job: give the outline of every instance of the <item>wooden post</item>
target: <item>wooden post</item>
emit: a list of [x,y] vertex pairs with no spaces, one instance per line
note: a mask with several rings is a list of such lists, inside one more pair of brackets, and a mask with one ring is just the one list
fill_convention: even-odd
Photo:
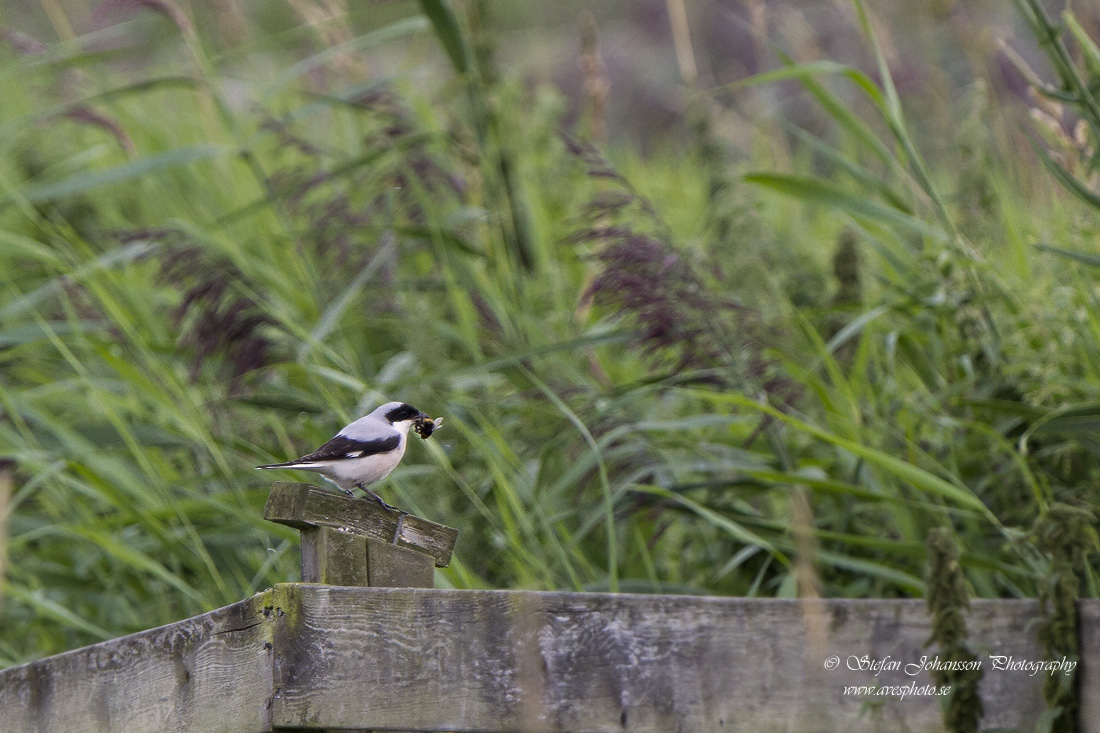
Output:
[[[434,567],[447,567],[458,535],[457,530],[411,515],[391,512],[372,500],[358,499],[302,483],[276,482],[264,510],[264,517],[270,521],[298,528],[301,534],[301,576],[303,582],[336,586],[430,588],[434,587]],[[348,733],[373,733],[365,729],[348,729]]]
[[457,530],[411,515],[398,515],[369,500],[354,498],[303,483],[277,482],[273,487],[264,511],[265,519],[299,529],[301,533],[301,569],[303,582],[333,585],[371,587],[434,587],[434,567],[447,567],[458,535]]

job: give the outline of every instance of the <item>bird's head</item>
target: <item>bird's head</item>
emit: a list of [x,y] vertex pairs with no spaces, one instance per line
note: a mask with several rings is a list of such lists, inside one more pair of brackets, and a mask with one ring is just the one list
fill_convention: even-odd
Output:
[[426,419],[427,415],[409,404],[395,401],[384,404],[372,412],[371,416],[385,421],[397,428],[407,430],[419,421]]

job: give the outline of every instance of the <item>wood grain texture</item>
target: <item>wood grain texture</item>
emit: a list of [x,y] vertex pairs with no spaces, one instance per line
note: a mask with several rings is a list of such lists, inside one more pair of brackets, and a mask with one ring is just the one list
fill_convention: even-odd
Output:
[[211,731],[237,731],[247,733],[271,730],[269,716],[273,659],[273,610],[264,611],[266,595],[262,595],[177,623],[87,647],[0,672],[0,729],[8,733],[123,733]]
[[307,527],[301,530],[301,581],[308,583],[364,587],[370,585],[367,564],[367,539],[359,535],[349,534],[332,527]]
[[1081,662],[1078,679],[1078,687],[1081,703],[1079,714],[1079,728],[1088,733],[1100,733],[1100,601],[1078,601],[1079,655]]
[[[938,696],[883,697],[844,693],[847,685],[930,685],[927,671],[909,675],[905,667],[936,655],[924,646],[930,626],[922,601],[823,601],[813,606],[785,600],[629,595],[341,587],[283,583],[248,600],[191,619],[0,672],[0,729],[6,733],[193,731],[271,731],[345,729],[437,731],[660,731],[908,731],[919,733],[942,730]],[[1045,675],[993,670],[990,653],[1029,662],[1044,661],[1034,637],[1036,602],[974,601],[968,619],[972,647],[983,661],[984,728],[1032,729],[1043,708],[1040,691]],[[1100,600],[1079,603],[1082,666],[1080,731],[1100,732]],[[862,658],[887,662],[886,670],[859,669]],[[824,661],[836,656],[840,667],[827,671]],[[825,630],[821,639],[805,630]]]
[[[278,620],[279,634],[294,642],[276,656],[273,725],[311,730],[344,727],[461,731],[865,731],[880,730],[941,731],[940,700],[934,696],[894,699],[844,693],[845,685],[930,685],[927,671],[911,676],[903,670],[860,671],[858,658],[913,664],[936,653],[923,647],[930,630],[922,601],[825,601],[816,612],[828,632],[820,653],[812,653],[804,629],[810,627],[799,602],[780,600],[521,592],[338,588],[302,585],[293,589],[299,611]],[[1017,659],[1043,660],[1032,630],[1038,606],[1032,601],[976,601],[969,618],[973,647],[984,660],[985,727],[1015,727],[1030,731],[1043,708],[1040,694],[1041,676],[993,671],[986,654],[1010,655]],[[836,654],[841,668],[827,672],[823,663]]]
[[301,531],[301,572],[303,582],[331,585],[369,587],[407,587],[430,588],[434,585],[434,560],[430,555],[358,535],[345,533],[331,527],[309,527]]
[[374,502],[350,497],[307,484],[290,482],[275,482],[264,510],[264,517],[268,520],[300,529],[315,527],[332,527],[384,542],[391,542],[397,533],[397,545],[431,555],[437,567],[445,567],[449,564],[458,535],[458,530],[412,515],[406,515],[398,532],[397,516]]
[[368,587],[430,588],[434,586],[435,567],[431,557],[400,546],[365,538],[367,561]]

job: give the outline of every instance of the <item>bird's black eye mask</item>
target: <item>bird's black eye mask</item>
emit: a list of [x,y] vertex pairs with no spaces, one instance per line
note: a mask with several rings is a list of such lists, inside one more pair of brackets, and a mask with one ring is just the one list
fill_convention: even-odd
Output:
[[404,403],[386,413],[385,417],[391,424],[405,420],[411,420],[415,419],[420,415],[420,411],[409,405]]

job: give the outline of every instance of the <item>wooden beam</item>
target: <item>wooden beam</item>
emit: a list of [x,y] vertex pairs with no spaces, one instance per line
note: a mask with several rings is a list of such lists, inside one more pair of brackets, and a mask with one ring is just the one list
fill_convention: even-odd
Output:
[[248,733],[270,731],[270,707],[274,653],[273,637],[275,606],[268,593],[170,625],[72,651],[0,672],[0,729],[14,733],[49,733],[68,730],[84,733],[136,733],[234,730]]
[[[0,672],[0,728],[23,733],[229,730],[251,732],[339,729],[439,731],[630,731],[638,733],[677,731],[942,731],[939,696],[845,693],[845,686],[923,686],[932,684],[926,671],[911,677],[904,667],[936,654],[925,647],[930,625],[922,601],[838,600],[809,604],[786,600],[597,594],[339,587],[283,583],[246,601],[191,619]],[[1045,661],[1034,635],[1038,609],[1034,601],[974,601],[969,616],[970,644],[984,664],[981,690],[986,712],[981,727],[1032,730],[1043,710],[1040,690],[1046,675],[992,669],[990,655],[1011,656],[1016,661]],[[1079,731],[1100,732],[1100,600],[1079,602],[1081,649],[1078,681],[1082,702]],[[885,670],[859,669],[862,658],[887,663]],[[832,656],[840,662],[836,670],[824,667]],[[827,631],[823,639],[810,638],[816,628]]]
[[[784,600],[523,592],[365,589],[300,586],[299,613],[282,618],[280,634],[297,641],[276,666],[275,683],[283,691],[272,707],[273,725],[307,730],[350,727],[436,731],[761,731],[942,731],[941,698],[911,694],[899,700],[900,690],[932,684],[926,671],[911,677],[903,667],[936,655],[923,646],[931,632],[923,601],[826,601],[815,607]],[[992,670],[989,653],[1032,661],[1044,660],[1033,633],[1038,604],[1031,601],[975,601],[970,613],[971,646],[981,653],[987,673],[981,687],[986,713],[982,727],[1032,729],[1043,711],[1040,675]],[[845,693],[845,686],[897,686],[896,696]],[[903,665],[881,672],[858,669],[863,657]],[[805,629],[829,630],[817,653]],[[1096,690],[1095,670],[1089,668],[1082,677],[1083,689]],[[1094,618],[1100,604],[1089,601],[1084,618]],[[1095,717],[1081,729],[1100,731]],[[838,658],[838,669],[825,669],[827,659]]]
[[303,582],[331,585],[370,587],[408,587],[431,588],[434,584],[434,562],[430,555],[396,545],[322,526],[305,528],[301,532],[301,570]]
[[303,530],[319,527],[329,527],[351,534],[358,535],[430,555],[437,567],[448,567],[459,531],[411,514],[401,518],[372,501],[349,497],[340,493],[324,490],[308,484],[288,482],[275,482],[264,511],[264,517],[268,520]]
[[425,562],[425,555],[403,547],[366,538],[367,571],[368,575],[366,587],[432,588],[434,584],[434,567],[430,559]]
[[1082,669],[1077,678],[1077,687],[1081,704],[1078,715],[1080,731],[1090,733],[1100,733],[1100,600],[1078,601],[1078,612],[1079,656]]
[[316,583],[332,585],[369,586],[367,562],[366,538],[345,533],[332,527],[307,527],[301,530],[301,580],[306,583]]

